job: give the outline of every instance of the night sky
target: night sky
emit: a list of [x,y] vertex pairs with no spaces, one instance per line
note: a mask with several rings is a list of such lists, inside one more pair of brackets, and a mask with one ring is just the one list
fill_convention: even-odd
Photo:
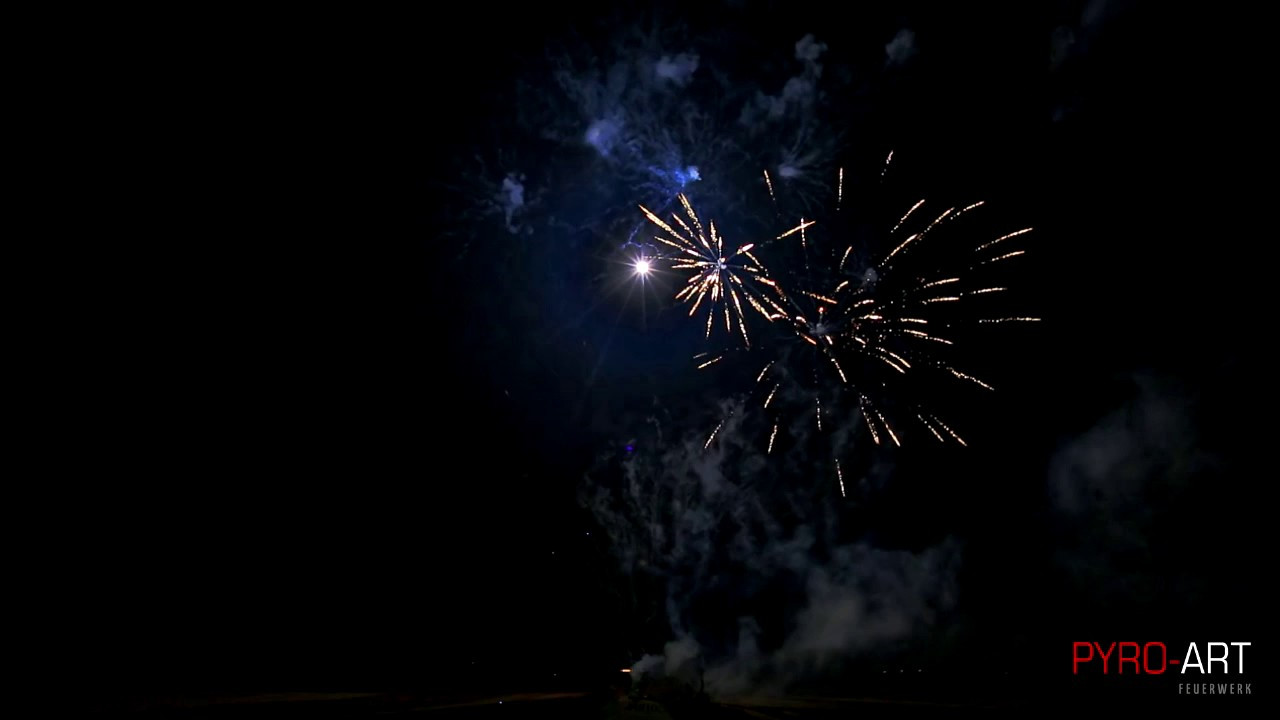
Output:
[[[212,204],[173,222],[171,244],[128,292],[131,314],[100,342],[85,451],[94,468],[67,504],[78,547],[65,571],[81,600],[72,623],[77,668],[104,694],[280,689],[584,687],[683,640],[743,692],[755,682],[831,689],[853,674],[908,665],[977,679],[1012,670],[1051,698],[1072,698],[1072,640],[1248,641],[1263,664],[1262,535],[1270,382],[1260,254],[1271,238],[1252,188],[1251,84],[1222,50],[1235,20],[1173,17],[1149,4],[1094,0],[1024,8],[900,2],[871,7],[782,2],[632,3],[583,9],[457,5],[442,17],[282,18],[218,49],[188,81],[209,90],[201,151],[231,157],[189,184]],[[828,453],[797,442],[766,458],[748,418],[710,463],[694,452],[762,365],[754,359],[699,373],[692,355],[716,347],[665,291],[635,281],[623,245],[643,221],[637,206],[666,207],[681,189],[738,238],[773,221],[760,171],[802,166],[779,198],[790,220],[829,201],[837,167],[860,228],[883,228],[922,196],[934,208],[988,201],[965,244],[1033,225],[999,311],[1044,320],[974,333],[963,355],[998,391],[942,390],[933,398],[970,443],[966,449],[916,438],[899,449],[876,448],[861,430],[841,450],[851,497],[841,499]],[[630,482],[654,501],[621,500]]]

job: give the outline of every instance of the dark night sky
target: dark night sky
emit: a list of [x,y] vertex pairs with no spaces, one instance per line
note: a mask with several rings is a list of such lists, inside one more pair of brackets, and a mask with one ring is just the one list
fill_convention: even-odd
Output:
[[[196,74],[231,101],[219,107],[210,144],[243,161],[192,184],[216,187],[218,232],[168,256],[178,268],[137,301],[139,321],[116,333],[87,426],[97,427],[90,453],[108,466],[73,505],[82,540],[67,573],[86,600],[75,625],[84,670],[124,689],[384,686],[472,676],[475,662],[513,683],[536,684],[526,667],[584,677],[661,650],[614,599],[620,578],[607,530],[578,500],[585,471],[632,438],[655,399],[676,417],[710,389],[689,369],[699,330],[651,296],[644,317],[617,292],[616,239],[581,203],[613,180],[587,149],[554,144],[517,117],[515,85],[555,94],[539,63],[579,37],[600,50],[626,21],[528,8],[499,11],[462,4],[449,19],[331,18],[283,22]],[[1039,12],[939,10],[921,2],[836,17],[789,3],[719,3],[681,14],[671,52],[751,40],[784,61],[796,39],[813,32],[832,49],[824,78],[856,75],[828,121],[848,133],[840,156],[871,174],[891,148],[907,194],[989,198],[1011,222],[1037,226],[1020,296],[1046,323],[1009,330],[989,347],[1004,391],[972,409],[968,452],[899,452],[886,485],[847,521],[885,548],[919,548],[951,535],[966,542],[952,629],[973,656],[1019,646],[1033,667],[1062,667],[1061,645],[1078,635],[1261,639],[1260,485],[1269,479],[1253,462],[1265,429],[1257,246],[1266,244],[1246,172],[1254,155],[1243,73],[1224,60],[1215,26],[1118,1],[1053,4]],[[502,173],[471,170],[474,155],[527,171],[529,193],[545,188],[543,212],[584,227],[512,238],[493,217],[470,222]],[[1071,460],[1110,464],[1072,505],[1053,478]],[[883,67],[884,45],[904,26],[913,29],[918,54],[901,67]],[[1054,28],[1072,27],[1076,41],[1051,71]],[[739,66],[721,65],[736,78],[753,78],[755,54]],[[704,433],[700,418],[689,417],[680,432]]]

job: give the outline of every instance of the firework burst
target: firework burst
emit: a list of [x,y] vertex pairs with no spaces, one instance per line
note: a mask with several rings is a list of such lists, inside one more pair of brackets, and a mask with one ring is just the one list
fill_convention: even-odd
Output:
[[[751,276],[766,281],[759,296],[770,303],[761,313],[778,329],[770,357],[753,371],[759,408],[768,415],[766,449],[772,453],[798,418],[809,417],[820,435],[838,430],[842,418],[858,418],[875,444],[900,446],[912,436],[943,443],[968,444],[933,407],[945,385],[958,383],[989,393],[995,385],[958,365],[959,349],[968,336],[962,329],[971,325],[1038,321],[1033,317],[982,317],[974,312],[979,298],[998,297],[1008,289],[981,280],[986,266],[1019,258],[1026,252],[1009,246],[1032,229],[1019,229],[960,252],[952,238],[939,250],[937,236],[983,206],[982,202],[933,210],[924,199],[910,205],[881,238],[884,248],[878,257],[869,255],[843,226],[840,217],[844,177],[841,169],[836,180],[836,213],[821,225],[807,220],[778,237],[798,234],[800,242],[783,245],[791,253],[781,261],[770,255],[774,275],[767,275],[758,260]],[[715,281],[693,278],[683,297],[707,291]],[[701,369],[720,362],[724,354],[698,362]],[[683,266],[706,273],[707,265],[690,262]]]
[[[750,243],[731,249],[713,221],[704,225],[685,194],[678,195],[685,217],[675,212],[671,216],[674,225],[665,221],[653,212],[642,206],[641,210],[651,223],[663,232],[653,238],[670,249],[667,253],[644,261],[650,263],[659,258],[669,261],[671,270],[690,272],[683,288],[675,294],[675,299],[690,305],[689,315],[693,316],[701,307],[706,309],[706,327],[705,336],[709,338],[720,317],[726,332],[732,334],[736,330],[748,347],[751,342],[746,320],[748,308],[769,321],[786,316],[786,310],[770,296],[769,289],[782,294],[764,266],[752,252],[756,244]],[[782,238],[801,230],[808,224],[803,223],[778,237]]]

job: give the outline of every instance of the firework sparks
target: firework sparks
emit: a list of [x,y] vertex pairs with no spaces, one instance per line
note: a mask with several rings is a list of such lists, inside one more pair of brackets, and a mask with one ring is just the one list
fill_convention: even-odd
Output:
[[768,395],[764,402],[763,407],[767,409],[770,403],[773,399],[776,393],[780,386],[780,385],[775,385]]
[[747,297],[747,304],[769,320],[772,314],[764,306],[773,302],[758,295],[749,284],[763,279],[766,273],[764,268],[750,253],[755,244],[746,244],[726,254],[724,239],[712,221],[705,227],[686,196],[681,194],[678,198],[692,227],[676,213],[671,216],[678,229],[641,205],[641,210],[650,221],[665,233],[654,238],[676,252],[671,269],[695,271],[675,298],[691,305],[689,316],[694,315],[703,304],[707,303],[706,337],[710,336],[716,315],[722,314],[727,332],[733,333],[735,324],[745,343],[750,346],[742,298]]
[[[783,257],[782,274],[772,275],[754,254],[757,244],[735,246],[726,241],[716,223],[700,217],[685,195],[678,195],[680,208],[665,219],[641,206],[642,213],[662,232],[654,237],[671,251],[636,260],[636,275],[652,272],[654,260],[669,260],[671,269],[690,272],[674,299],[689,305],[689,316],[705,310],[707,338],[719,323],[751,347],[747,326],[749,309],[785,328],[782,337],[798,341],[803,349],[767,361],[755,376],[763,398],[762,408],[775,416],[768,431],[766,454],[772,454],[780,426],[776,413],[809,410],[819,433],[826,422],[843,415],[846,401],[855,402],[874,444],[901,447],[917,421],[934,440],[968,445],[951,427],[909,398],[929,391],[932,378],[969,383],[991,392],[991,383],[957,369],[946,356],[957,343],[947,335],[955,323],[953,312],[934,318],[944,304],[967,308],[966,299],[1006,292],[1007,288],[971,284],[968,274],[919,264],[952,257],[929,249],[936,245],[926,239],[984,205],[981,201],[930,212],[921,218],[926,199],[915,201],[890,228],[888,252],[865,262],[854,244],[829,232],[808,232],[816,221],[807,219],[764,242],[771,243],[798,235],[799,242],[772,246],[774,251],[792,255],[790,266]],[[1001,254],[958,261],[972,272],[981,266],[1022,256],[1026,251],[1001,245],[1032,231],[1026,227],[981,244],[972,252],[984,252],[999,245]],[[976,319],[979,324],[1038,322],[1040,318],[1012,316]],[[843,202],[844,168],[837,168],[834,209],[839,212]],[[724,354],[700,358],[698,370],[723,361]],[[763,171],[764,183],[776,208],[777,198],[769,172]],[[709,449],[728,419],[714,428],[703,447]],[[910,408],[905,427],[897,415],[905,400]],[[846,491],[839,462],[835,463],[842,496]],[[798,384],[797,392],[781,393],[783,384]],[[780,361],[789,364],[784,372],[773,372]]]
[[839,363],[837,358],[833,355],[826,356],[829,358],[835,367],[841,379],[842,383],[848,384],[848,379]]
[[[779,297],[791,307],[786,316],[797,336],[819,352],[840,383],[824,386],[814,367],[814,378],[819,384],[811,407],[815,424],[822,431],[826,393],[845,387],[858,393],[865,423],[874,443],[902,446],[904,437],[895,423],[868,397],[868,393],[908,391],[919,373],[942,371],[948,376],[993,391],[992,384],[936,360],[928,346],[947,348],[956,344],[953,340],[923,328],[931,323],[928,317],[908,313],[912,307],[920,311],[942,303],[960,303],[964,298],[1006,291],[1004,287],[963,288],[968,283],[964,274],[913,278],[905,285],[889,279],[885,293],[878,292],[876,283],[851,286],[850,279],[840,279],[854,247],[846,244],[835,266],[834,291],[825,292],[800,286],[787,293],[778,289]],[[924,228],[899,242],[875,268],[889,268],[888,258],[901,255],[928,233],[983,205],[980,201],[956,210],[952,207],[929,219]],[[919,412],[915,417],[934,440],[964,442],[960,436],[935,417]],[[900,379],[889,385],[875,375],[867,375],[867,364],[854,361],[857,375],[846,373],[848,360],[857,356],[870,359]],[[900,230],[924,204],[920,200],[894,226]],[[773,384],[763,405],[770,408],[781,385]],[[1011,317],[978,321],[986,323],[1036,320]],[[777,431],[771,432],[768,447],[771,451]],[[761,383],[771,364],[756,377]],[[916,369],[916,360],[922,360],[923,370]]]
[[918,201],[905,213],[895,225],[890,232],[890,234],[896,233],[918,208],[924,204],[925,200],[923,198]]
[[757,378],[756,382],[759,383],[763,380],[764,376],[773,365],[775,361],[771,361],[765,365],[765,366],[760,372]]
[[926,427],[939,443],[945,442],[945,438],[934,428],[924,416],[918,412],[916,416],[924,427]]
[[1007,288],[1001,287],[994,287],[990,288],[986,288],[963,293],[964,297],[974,296],[998,292],[1003,292],[1007,290]]
[[960,281],[960,278],[954,277],[950,278],[942,279],[926,283],[920,286],[921,289],[926,289],[945,284],[955,283]]
[[[925,330],[932,324],[926,310],[945,304],[959,304],[967,298],[1005,292],[1005,287],[970,286],[965,273],[941,274],[908,270],[906,257],[914,247],[922,251],[914,260],[929,261],[922,242],[942,225],[953,225],[959,218],[985,205],[982,201],[946,209],[911,229],[907,229],[925,205],[923,198],[911,205],[893,226],[889,236],[903,235],[871,270],[861,285],[851,283],[847,275],[854,245],[842,243],[829,255],[834,265],[829,292],[802,284],[779,296],[790,308],[787,316],[796,335],[820,354],[834,378],[825,386],[817,373],[797,373],[796,377],[814,376],[819,384],[812,407],[815,423],[821,432],[827,396],[845,387],[856,393],[868,431],[876,444],[902,445],[905,438],[895,420],[889,417],[886,408],[900,404],[893,393],[913,393],[919,374],[938,373],[992,391],[994,386],[933,357],[956,343],[942,334],[951,323],[937,322],[937,330]],[[966,444],[962,437],[935,416],[920,411],[915,418],[934,440]],[[808,253],[813,239],[802,235],[806,278],[812,277],[807,260],[824,256],[819,247]],[[1030,232],[1029,227],[980,245],[982,251]],[[1039,318],[1005,317],[977,320],[982,323],[1036,322]],[[1025,251],[1012,249],[979,265],[1021,256]],[[891,373],[887,377],[871,372],[877,366]],[[766,408],[779,388],[775,385],[766,400]],[[889,401],[884,405],[871,399],[882,395]],[[837,188],[838,202],[843,189]]]
[[1025,228],[1002,236],[984,244],[975,249],[975,252],[980,252],[1008,239],[1019,236],[1031,232],[1033,228]]
[[802,220],[800,224],[784,232],[775,238],[779,240],[783,239],[798,232],[801,232],[807,228],[815,224],[815,221],[804,221]]
[[[943,220],[952,215],[954,208],[949,208],[931,222],[923,231],[914,234],[910,236],[892,250],[880,264],[881,268],[885,267],[894,257],[903,251],[909,246],[920,241]],[[899,223],[897,227],[901,226],[913,212],[917,208],[925,201],[921,200],[907,213]]]
[[881,413],[878,410],[874,411],[882,426],[896,446],[900,446],[900,442],[897,436],[894,432],[892,428]]
[[953,376],[976,384],[988,390],[994,391],[995,388],[980,379],[962,372],[952,367],[948,366],[945,369],[950,372]]
[[704,444],[704,450],[708,449],[721,429],[724,425],[728,418],[727,418],[719,423],[711,433]]
[[989,259],[980,262],[980,264],[985,265],[1005,260],[1024,255],[1026,251],[1021,250],[1008,253]]
[[931,422],[936,424],[944,430],[950,436],[963,446],[967,446],[966,442],[948,426],[935,416],[930,416]]
[[864,395],[859,395],[860,412],[875,444],[880,446],[881,442],[879,433],[872,419],[873,410],[870,400]]
[[963,208],[952,216],[952,220],[953,220],[968,212],[978,208],[984,205],[986,201],[978,201]]
[[924,332],[908,329],[904,329],[899,332],[904,334],[930,341],[948,345],[954,345],[953,341],[935,336],[930,335]]

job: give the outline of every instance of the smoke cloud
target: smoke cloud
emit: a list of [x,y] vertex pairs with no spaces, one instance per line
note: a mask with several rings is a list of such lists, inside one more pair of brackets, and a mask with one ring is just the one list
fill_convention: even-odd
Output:
[[[653,675],[676,677],[716,695],[782,691],[807,681],[835,675],[860,662],[903,654],[955,606],[961,545],[954,537],[922,549],[881,548],[866,540],[846,537],[842,511],[874,492],[884,468],[870,463],[864,478],[846,478],[856,491],[843,499],[828,461],[808,462],[799,450],[766,460],[750,410],[739,400],[725,400],[706,419],[726,418],[708,447],[705,435],[663,436],[671,418],[659,412],[647,419],[647,430],[624,458],[603,457],[582,486],[582,500],[609,534],[624,575],[643,580],[656,591],[648,600],[636,598],[638,615],[644,603],[660,606],[666,638],[645,638],[647,652],[633,665],[633,679]],[[839,424],[829,433],[843,443],[851,442],[853,422]]]
[[916,54],[915,35],[911,29],[903,28],[894,37],[885,47],[888,65],[903,65]]
[[[547,195],[566,198],[566,207],[543,211],[574,227],[626,233],[621,224],[635,222],[635,204],[661,208],[695,184],[700,206],[715,205],[717,216],[754,216],[764,206],[753,193],[763,193],[761,171],[770,172],[780,199],[796,212],[811,212],[818,196],[825,200],[835,182],[837,155],[845,142],[839,128],[822,115],[830,94],[840,95],[840,75],[825,78],[823,62],[830,49],[812,33],[792,43],[779,42],[763,56],[751,45],[703,42],[679,22],[659,30],[648,21],[621,23],[606,43],[566,42],[551,47],[544,63],[532,63],[517,81],[513,122],[526,134],[540,138],[553,163],[531,158],[527,171],[535,162],[553,171],[538,174],[556,184]],[[790,68],[790,75],[777,78],[759,68]],[[543,188],[526,186],[525,194],[538,194]]]
[[[1189,516],[1193,487],[1199,478],[1216,473],[1217,457],[1205,449],[1196,424],[1196,399],[1187,387],[1171,378],[1140,373],[1132,378],[1132,398],[1087,431],[1063,446],[1056,454],[1048,475],[1048,493],[1057,521],[1056,560],[1074,591],[1094,608],[1155,607],[1191,601],[1205,593],[1203,569],[1177,562],[1178,546],[1167,541],[1177,535],[1176,518]],[[1171,584],[1178,592],[1168,593]]]

